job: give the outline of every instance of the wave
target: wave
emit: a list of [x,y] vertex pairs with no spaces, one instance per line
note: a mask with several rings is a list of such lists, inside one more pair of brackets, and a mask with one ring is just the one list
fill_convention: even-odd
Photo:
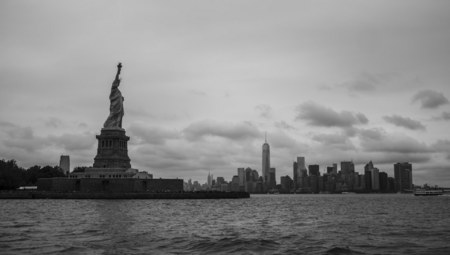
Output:
[[275,241],[266,239],[250,238],[233,238],[227,237],[214,240],[216,239],[210,238],[199,240],[191,241],[187,250],[194,253],[209,253],[214,252],[233,253],[250,252],[258,253],[266,251],[275,251],[280,248],[280,244]]
[[328,250],[327,250],[325,254],[330,255],[339,255],[343,254],[350,255],[356,254],[354,255],[364,254],[364,253],[356,251],[351,249],[347,246],[345,247],[334,247]]

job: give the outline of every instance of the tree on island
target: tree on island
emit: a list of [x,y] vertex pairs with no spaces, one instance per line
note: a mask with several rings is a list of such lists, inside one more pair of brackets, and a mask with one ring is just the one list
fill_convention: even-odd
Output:
[[11,160],[7,161],[5,160],[1,160],[0,163],[0,190],[4,190],[15,189],[25,184],[25,177],[26,171],[22,168],[18,167],[15,160]]
[[85,169],[89,167],[83,166],[77,166],[77,168],[76,166],[72,172],[76,173],[79,172],[85,172]]
[[64,177],[65,177],[65,175],[62,171],[60,167],[56,166],[52,167],[50,166],[46,166],[42,168],[39,166],[35,165],[35,166],[29,168],[26,172],[26,184],[29,185],[34,185],[36,184],[38,179],[41,178]]
[[37,184],[37,179],[42,178],[63,177],[65,176],[60,167],[56,166],[46,166],[42,168],[41,166],[35,166],[31,167],[26,170],[18,166],[17,165],[15,160],[11,160],[7,161],[3,159],[4,160],[0,160],[0,190],[7,190],[16,189],[22,186],[28,185],[33,186]]

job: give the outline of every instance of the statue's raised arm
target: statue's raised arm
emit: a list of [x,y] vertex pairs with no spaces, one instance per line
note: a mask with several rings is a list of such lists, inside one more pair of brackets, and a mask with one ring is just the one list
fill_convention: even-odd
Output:
[[118,80],[120,80],[119,77],[121,71],[122,65],[119,61],[119,64],[117,66],[118,70],[117,68],[117,73],[115,78],[116,82]]
[[118,88],[120,84],[120,80],[119,76],[121,71],[122,65],[120,62],[117,66],[117,71],[115,79],[113,82],[111,89],[110,97],[110,113],[107,119],[104,124],[104,128],[122,128],[122,119],[124,114],[123,101],[124,99],[119,89]]

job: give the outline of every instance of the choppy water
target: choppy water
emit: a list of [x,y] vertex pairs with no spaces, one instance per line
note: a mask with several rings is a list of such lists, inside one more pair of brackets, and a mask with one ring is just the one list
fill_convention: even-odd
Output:
[[209,254],[213,253],[258,254],[450,254],[450,196],[426,197],[415,197],[411,195],[254,195],[249,199],[227,200],[0,200],[0,254],[7,254]]

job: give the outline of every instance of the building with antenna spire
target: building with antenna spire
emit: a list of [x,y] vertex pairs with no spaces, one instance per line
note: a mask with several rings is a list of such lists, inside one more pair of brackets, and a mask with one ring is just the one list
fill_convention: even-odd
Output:
[[268,143],[267,142],[267,132],[265,135],[265,142],[262,146],[262,171],[263,181],[266,187],[271,183],[276,180],[271,181],[270,174],[270,147]]
[[213,185],[213,175],[211,175],[211,171],[209,171],[207,179],[207,184],[210,189]]

